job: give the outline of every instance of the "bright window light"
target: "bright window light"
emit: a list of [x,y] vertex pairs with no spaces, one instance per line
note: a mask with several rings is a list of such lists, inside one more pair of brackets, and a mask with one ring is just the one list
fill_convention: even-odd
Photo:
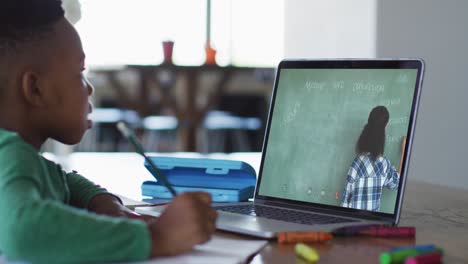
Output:
[[[162,41],[167,40],[174,41],[173,63],[180,65],[201,65],[205,62],[206,22],[207,17],[206,0],[173,0],[169,1],[157,0],[81,0],[81,18],[75,26],[81,35],[87,58],[87,66],[107,66],[131,64],[160,64],[163,60]],[[216,61],[219,65],[258,66],[276,66],[283,56],[283,27],[284,21],[283,0],[212,0],[211,7],[211,44],[217,51]]]

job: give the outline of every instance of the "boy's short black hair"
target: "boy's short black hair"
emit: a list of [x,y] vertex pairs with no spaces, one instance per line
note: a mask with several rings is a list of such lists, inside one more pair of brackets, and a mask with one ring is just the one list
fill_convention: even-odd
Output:
[[5,54],[5,52],[10,52],[15,51],[21,43],[33,41],[39,39],[44,36],[45,33],[51,30],[51,26],[61,18],[64,16],[64,11],[61,5],[61,0],[3,0],[0,4],[0,56]]
[[14,62],[19,54],[27,50],[32,46],[34,46],[36,41],[39,41],[49,36],[53,31],[52,26],[64,16],[64,12],[61,0],[2,0],[0,3],[0,98],[10,74],[8,70]]

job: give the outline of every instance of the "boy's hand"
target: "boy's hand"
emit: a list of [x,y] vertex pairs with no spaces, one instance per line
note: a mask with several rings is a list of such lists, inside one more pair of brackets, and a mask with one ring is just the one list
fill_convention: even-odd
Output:
[[215,226],[217,215],[216,211],[211,206],[211,197],[208,193],[200,192],[192,192],[188,193],[183,193],[175,197],[159,218],[149,224],[149,229],[151,234],[152,246],[151,257],[167,255],[173,255],[185,252],[191,250],[194,245],[203,243],[208,241],[215,230]]
[[120,200],[115,197],[115,196],[107,194],[99,194],[94,197],[90,202],[88,208],[89,210],[98,214],[116,217],[124,217],[141,220],[147,222],[153,221],[157,218],[152,216],[146,215],[141,215],[133,211],[122,205]]

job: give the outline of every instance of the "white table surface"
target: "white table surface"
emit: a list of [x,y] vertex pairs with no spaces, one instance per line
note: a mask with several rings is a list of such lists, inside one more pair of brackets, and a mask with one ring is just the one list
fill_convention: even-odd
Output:
[[[135,200],[140,200],[143,198],[141,194],[141,185],[143,181],[154,180],[154,178],[144,166],[144,158],[136,153],[113,153],[91,152],[76,152],[71,154],[66,158],[60,158],[49,155],[45,155],[61,164],[68,171],[75,170],[79,173],[95,183],[100,185],[109,191],[116,194],[122,195]],[[245,161],[251,165],[256,171],[257,176],[261,158],[261,154],[256,152],[234,153],[227,154],[221,153],[204,154],[196,153],[178,152],[180,153],[148,153],[149,156],[164,156],[175,157],[198,158],[210,158]]]

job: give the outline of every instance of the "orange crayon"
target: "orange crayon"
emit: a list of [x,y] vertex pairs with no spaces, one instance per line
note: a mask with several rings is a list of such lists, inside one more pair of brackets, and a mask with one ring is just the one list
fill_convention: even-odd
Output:
[[330,233],[324,232],[281,232],[277,234],[277,239],[279,243],[295,243],[302,242],[307,243],[320,242],[324,242],[329,240],[333,237]]

